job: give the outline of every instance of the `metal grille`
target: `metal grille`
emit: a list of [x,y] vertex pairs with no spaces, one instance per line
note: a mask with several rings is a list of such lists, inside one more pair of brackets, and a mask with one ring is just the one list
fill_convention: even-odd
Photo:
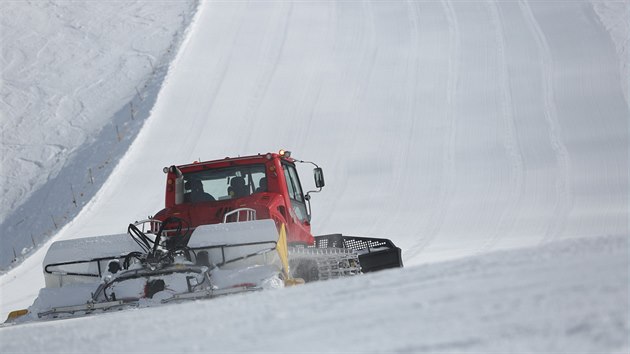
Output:
[[341,234],[330,234],[328,235],[316,236],[314,248],[343,248],[358,251],[361,253],[365,251],[370,252],[374,250],[391,249],[395,247],[389,239],[371,238],[352,236],[344,236]]
[[324,280],[356,275],[361,273],[361,269],[357,253],[352,250],[336,248],[291,248],[289,252],[290,258],[297,262],[310,261],[314,261],[316,265],[319,280]]
[[380,248],[378,247],[388,246],[387,242],[379,240],[368,240],[352,238],[345,238],[344,243],[346,248],[357,250]]

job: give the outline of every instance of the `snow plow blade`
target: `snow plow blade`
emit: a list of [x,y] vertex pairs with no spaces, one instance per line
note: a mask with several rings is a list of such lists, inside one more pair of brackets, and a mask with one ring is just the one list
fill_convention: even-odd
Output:
[[394,245],[392,241],[388,239],[360,237],[356,236],[345,236],[341,234],[329,234],[315,237],[315,247],[320,248],[340,248],[354,250],[358,255],[362,273],[372,272],[392,268],[398,268],[403,267],[402,257],[400,248]]

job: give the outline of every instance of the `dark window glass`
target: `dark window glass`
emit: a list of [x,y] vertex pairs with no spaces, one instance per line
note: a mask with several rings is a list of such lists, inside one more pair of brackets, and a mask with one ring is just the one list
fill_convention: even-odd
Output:
[[262,178],[266,178],[265,171],[265,165],[261,164],[252,165],[236,166],[224,168],[212,169],[184,174],[184,202],[191,202],[221,200],[237,198],[249,195],[256,191],[260,184]]
[[283,168],[285,177],[287,184],[288,193],[291,200],[292,208],[295,214],[300,221],[304,221],[308,218],[306,206],[304,202],[304,198],[297,173],[294,166],[287,165],[283,164]]

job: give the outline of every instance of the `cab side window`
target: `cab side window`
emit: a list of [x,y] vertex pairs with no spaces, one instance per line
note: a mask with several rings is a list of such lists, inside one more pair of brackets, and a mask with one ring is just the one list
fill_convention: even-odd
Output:
[[288,165],[282,164],[283,168],[284,174],[286,180],[288,193],[291,200],[292,207],[297,217],[300,221],[304,221],[308,219],[307,211],[302,191],[295,167]]

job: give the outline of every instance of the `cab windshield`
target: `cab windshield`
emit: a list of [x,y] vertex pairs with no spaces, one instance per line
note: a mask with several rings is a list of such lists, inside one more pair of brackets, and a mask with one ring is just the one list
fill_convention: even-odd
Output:
[[230,167],[200,171],[192,173],[184,173],[184,202],[189,203],[233,199],[250,195],[254,193],[267,191],[265,168],[265,164],[257,164],[253,165],[235,166]]

